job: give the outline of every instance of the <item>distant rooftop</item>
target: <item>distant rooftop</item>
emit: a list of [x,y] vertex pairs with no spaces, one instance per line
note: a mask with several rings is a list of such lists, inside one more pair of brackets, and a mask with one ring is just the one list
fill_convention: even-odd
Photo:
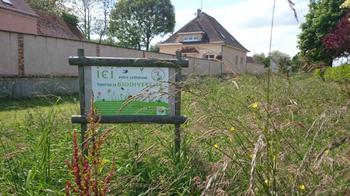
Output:
[[35,12],[34,11],[28,4],[23,1],[25,0],[0,0],[0,8],[6,9],[18,12],[29,15],[36,16]]
[[219,42],[221,41],[228,45],[245,51],[249,51],[232,36],[216,19],[203,12],[200,10],[198,10],[197,17],[192,20],[165,41],[162,43],[178,43],[177,38],[179,34],[181,34],[193,32],[204,32],[203,38],[202,39],[199,43],[205,44],[206,43]]
[[36,12],[38,16],[38,22],[37,20],[38,26],[38,34],[41,35],[49,36],[53,37],[70,39],[79,40],[84,40],[84,37],[78,28],[65,22],[63,19],[53,14],[48,13],[36,10]]

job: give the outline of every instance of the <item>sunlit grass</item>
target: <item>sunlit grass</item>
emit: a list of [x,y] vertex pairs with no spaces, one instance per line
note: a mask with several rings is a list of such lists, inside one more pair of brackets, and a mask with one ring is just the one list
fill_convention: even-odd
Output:
[[[182,112],[189,119],[183,126],[181,159],[177,164],[174,152],[174,127],[170,125],[104,125],[98,130],[103,132],[107,127],[112,129],[101,150],[101,155],[108,166],[114,160],[116,170],[112,179],[110,189],[112,195],[199,195],[203,193],[210,195],[225,193],[229,195],[243,195],[250,189],[257,195],[271,194],[272,186],[280,195],[301,194],[346,194],[350,176],[349,163],[349,140],[350,118],[348,89],[341,84],[333,82],[326,82],[308,75],[299,74],[288,78],[281,76],[273,76],[271,83],[271,129],[265,130],[267,104],[266,100],[265,77],[246,76],[227,79],[209,78],[189,78],[184,84]],[[41,195],[54,194],[63,195],[66,179],[73,180],[64,161],[72,159],[72,132],[80,126],[70,124],[70,115],[79,113],[78,103],[74,97],[44,98],[32,100],[10,101],[2,100],[0,106],[1,132],[0,155],[0,193]],[[267,148],[269,142],[273,142],[274,149],[272,155]],[[273,176],[269,172],[275,163],[275,172]],[[47,178],[47,169],[51,175]]]

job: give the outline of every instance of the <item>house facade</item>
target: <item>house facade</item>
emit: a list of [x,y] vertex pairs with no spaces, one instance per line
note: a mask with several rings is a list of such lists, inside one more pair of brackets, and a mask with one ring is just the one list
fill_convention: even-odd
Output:
[[180,50],[184,57],[185,56],[211,60],[222,62],[224,71],[226,73],[246,73],[247,55],[248,50],[233,37],[216,19],[198,9],[196,18],[195,18],[170,37],[167,40],[160,44],[160,53],[173,54]]

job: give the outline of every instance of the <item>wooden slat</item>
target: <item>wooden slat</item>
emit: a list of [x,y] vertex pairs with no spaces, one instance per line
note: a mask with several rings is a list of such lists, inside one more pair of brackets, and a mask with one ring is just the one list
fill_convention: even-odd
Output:
[[134,58],[125,58],[99,57],[83,57],[72,56],[74,57],[69,57],[69,64],[75,66],[108,66],[129,67],[171,67],[176,68],[183,67],[187,67],[190,65],[189,64],[188,60],[168,59],[156,59]]
[[[151,123],[166,124],[183,124],[187,119],[186,117],[180,116],[161,116],[153,115],[151,116],[101,116],[96,118],[95,122],[102,123],[110,123],[108,124],[117,123],[142,123],[147,124]],[[78,115],[73,115],[71,119],[72,123],[80,124],[81,123],[88,123],[87,120],[86,116]]]

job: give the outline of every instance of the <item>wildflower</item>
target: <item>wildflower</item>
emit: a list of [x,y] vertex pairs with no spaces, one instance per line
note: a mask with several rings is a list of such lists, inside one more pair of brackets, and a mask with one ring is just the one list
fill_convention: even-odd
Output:
[[328,155],[329,154],[329,150],[325,150],[325,154]]
[[259,102],[256,102],[252,103],[250,106],[249,104],[249,108],[256,109],[258,108],[259,104]]
[[300,184],[299,187],[300,190],[303,191],[305,190],[305,185],[304,184]]
[[269,186],[270,183],[268,179],[267,179],[264,181],[267,186]]
[[218,144],[214,144],[214,148],[218,149],[219,147],[219,145]]
[[232,126],[230,129],[231,132],[234,132],[235,130],[234,126],[233,128]]
[[274,162],[276,160],[276,156],[274,154],[272,159],[273,159]]
[[111,161],[107,159],[103,159],[102,158],[101,163],[102,166],[106,164],[106,163],[110,163]]

